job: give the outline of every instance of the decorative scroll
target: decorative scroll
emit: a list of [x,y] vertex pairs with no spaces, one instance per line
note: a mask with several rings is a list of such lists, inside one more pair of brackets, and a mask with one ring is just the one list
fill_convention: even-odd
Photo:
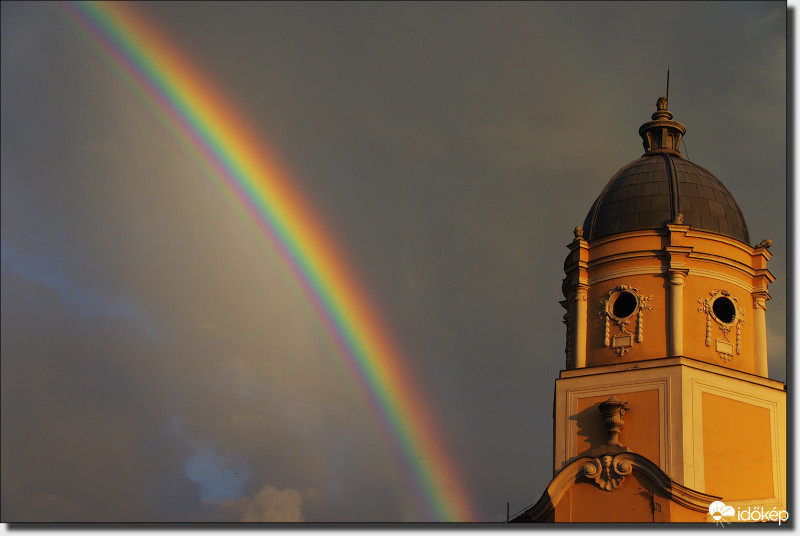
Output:
[[[711,347],[713,341],[720,358],[727,364],[735,355],[740,355],[742,351],[742,337],[741,333],[745,310],[739,306],[737,298],[731,295],[730,291],[723,289],[714,289],[708,298],[697,300],[701,305],[697,310],[706,315],[705,346]],[[712,341],[712,328],[714,324],[718,325],[723,337]],[[729,340],[728,335],[735,327],[735,338],[733,342]]]
[[632,470],[632,466],[630,462],[626,460],[624,454],[619,454],[613,457],[610,453],[593,459],[586,462],[581,468],[583,475],[592,480],[602,489],[608,491],[612,491],[621,485],[625,476],[631,474]]

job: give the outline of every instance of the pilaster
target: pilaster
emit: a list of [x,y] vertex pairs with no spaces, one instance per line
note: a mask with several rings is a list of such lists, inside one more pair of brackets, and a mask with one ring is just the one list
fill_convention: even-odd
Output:
[[760,376],[768,377],[767,339],[766,324],[766,301],[770,298],[766,292],[753,293],[753,322],[754,326],[753,331],[754,347],[755,373]]
[[587,331],[588,311],[587,305],[589,246],[587,241],[583,239],[581,227],[576,227],[574,231],[575,239],[567,246],[570,251],[565,262],[564,268],[566,276],[561,287],[566,300],[560,303],[568,310],[563,322],[567,325],[567,368],[581,368],[586,366]]
[[[667,241],[668,245],[664,248],[668,260],[667,275],[669,283],[669,330],[667,344],[668,356],[684,356],[684,298],[685,278],[689,274],[688,259],[694,248],[685,245],[686,237],[689,226],[677,223],[666,225],[668,232]],[[683,217],[679,214],[678,222]]]

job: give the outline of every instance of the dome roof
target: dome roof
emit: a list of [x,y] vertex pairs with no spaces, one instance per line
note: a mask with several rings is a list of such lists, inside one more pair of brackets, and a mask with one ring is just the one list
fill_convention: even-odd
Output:
[[626,165],[610,180],[592,206],[583,224],[583,238],[590,240],[627,231],[663,228],[665,224],[679,221],[693,228],[728,236],[749,244],[749,234],[742,212],[731,194],[720,181],[704,168],[682,158],[679,149],[680,140],[686,128],[671,119],[673,115],[666,110],[666,99],[661,98],[657,104],[658,110],[653,116],[653,120],[640,127],[646,153],[643,157]]

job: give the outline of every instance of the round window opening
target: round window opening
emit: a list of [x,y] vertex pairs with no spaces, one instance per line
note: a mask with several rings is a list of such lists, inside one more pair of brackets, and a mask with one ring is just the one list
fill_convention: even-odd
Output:
[[619,293],[612,307],[612,314],[617,318],[626,318],[634,313],[638,305],[638,301],[635,295],[630,292],[624,291]]
[[712,309],[715,316],[722,322],[726,324],[730,324],[734,322],[736,318],[736,311],[735,304],[727,297],[722,296],[715,299],[712,305]]

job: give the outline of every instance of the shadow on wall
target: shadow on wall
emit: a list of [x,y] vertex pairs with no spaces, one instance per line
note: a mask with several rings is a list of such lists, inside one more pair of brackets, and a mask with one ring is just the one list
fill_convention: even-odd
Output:
[[597,402],[581,411],[575,415],[569,417],[570,420],[576,421],[577,429],[577,435],[585,440],[590,445],[587,449],[581,452],[577,453],[577,457],[590,456],[593,451],[606,443],[608,436],[608,431],[599,408],[601,402]]

